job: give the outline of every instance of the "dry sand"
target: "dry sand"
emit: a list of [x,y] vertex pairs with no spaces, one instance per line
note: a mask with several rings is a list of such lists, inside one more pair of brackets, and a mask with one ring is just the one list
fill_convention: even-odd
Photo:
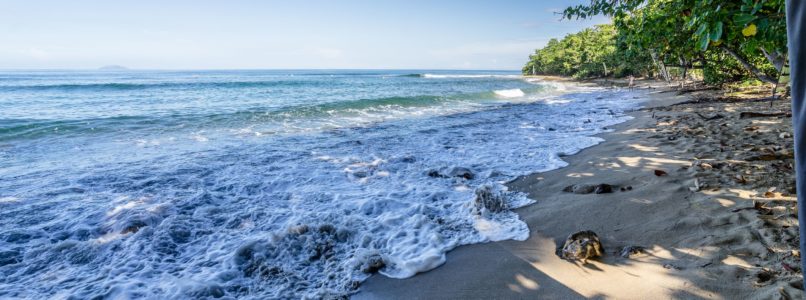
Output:
[[[552,299],[602,298],[625,299],[708,298],[725,299],[803,299],[802,276],[799,269],[797,222],[792,187],[790,118],[784,116],[739,119],[741,111],[782,112],[790,108],[783,100],[770,107],[767,102],[729,101],[668,105],[701,98],[711,99],[715,95],[701,92],[682,95],[667,89],[646,89],[651,99],[643,109],[629,113],[636,118],[616,127],[614,132],[601,135],[606,142],[566,158],[570,165],[562,169],[522,177],[512,182],[510,187],[529,194],[538,203],[516,210],[529,225],[532,234],[526,242],[510,241],[462,246],[449,253],[447,263],[436,269],[402,280],[374,276],[364,283],[355,298],[414,299],[482,299],[529,298]],[[554,253],[569,234],[581,230],[593,230],[600,236],[606,255],[587,264],[562,260]],[[608,194],[575,194],[561,191],[569,184],[601,184],[616,185],[616,191]],[[617,253],[625,246],[644,246],[647,253],[624,258]],[[668,175],[656,176],[654,170],[664,170]],[[659,84],[642,81],[642,86]]]

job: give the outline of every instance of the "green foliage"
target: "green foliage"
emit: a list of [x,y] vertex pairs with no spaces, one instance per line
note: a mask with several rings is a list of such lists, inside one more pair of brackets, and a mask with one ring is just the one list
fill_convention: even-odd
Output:
[[[614,52],[609,49],[594,51],[594,55],[588,54],[582,61],[566,60],[566,63],[580,63],[580,66],[559,69],[543,63],[554,61],[530,60],[531,65],[545,73],[562,75],[597,76],[602,73],[593,72],[584,66],[588,58],[609,59],[615,75],[642,74],[660,72],[668,65],[675,65],[684,68],[701,68],[706,81],[717,83],[734,80],[744,80],[751,75],[765,82],[775,82],[785,65],[787,48],[784,0],[736,0],[728,1],[706,0],[591,0],[589,4],[568,7],[563,13],[564,19],[587,18],[597,15],[607,15],[612,17],[615,42]],[[548,46],[540,51],[540,56],[552,56],[559,53]],[[579,36],[584,39],[590,37],[581,32],[564,38]],[[584,40],[575,42],[582,45],[588,42]]]
[[580,78],[603,76],[613,73],[613,68],[619,60],[614,55],[616,51],[615,28],[611,25],[598,25],[593,28],[589,28],[577,33],[567,35],[561,40],[551,39],[544,48],[536,50],[534,54],[530,56],[530,60],[523,68],[524,74],[538,74],[572,76]]

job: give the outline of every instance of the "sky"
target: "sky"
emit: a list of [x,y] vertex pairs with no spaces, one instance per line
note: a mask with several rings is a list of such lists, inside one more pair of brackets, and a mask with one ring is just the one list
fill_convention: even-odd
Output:
[[175,1],[1,0],[0,13],[0,69],[94,69],[107,65],[120,65],[134,69],[442,69],[519,70],[533,50],[544,45],[552,38],[557,38],[593,25],[607,23],[608,19],[601,17],[583,21],[561,20],[556,13],[569,5],[590,2],[585,0],[544,1],[540,0],[459,1],[409,0],[360,1],[356,0],[328,1],[244,1]]

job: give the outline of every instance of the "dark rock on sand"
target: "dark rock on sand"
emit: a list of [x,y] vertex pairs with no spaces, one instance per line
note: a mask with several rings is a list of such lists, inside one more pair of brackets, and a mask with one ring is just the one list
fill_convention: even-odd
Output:
[[586,264],[588,259],[599,257],[604,253],[603,247],[597,235],[593,231],[585,230],[586,231],[581,231],[571,234],[566,240],[559,252],[560,257],[570,261],[581,260]]
[[507,209],[507,205],[505,200],[503,196],[499,194],[494,193],[490,185],[483,185],[475,190],[475,195],[474,204],[476,212],[481,212],[484,210],[491,212],[499,212]]
[[594,191],[595,194],[612,193],[613,189],[611,185],[607,184],[598,184],[600,185],[596,185]]
[[470,169],[462,167],[453,167],[448,174],[451,177],[460,177],[469,180],[473,179],[475,175],[474,174]]
[[437,170],[430,170],[426,173],[429,177],[438,178],[445,178],[456,177],[463,178],[469,180],[474,179],[475,175],[470,169],[463,167],[453,167],[447,172],[441,172]]
[[566,192],[578,194],[589,194],[593,192],[595,188],[591,185],[581,184],[576,184],[574,185],[570,185],[564,188],[563,191]]
[[371,274],[378,272],[378,271],[386,266],[385,262],[381,256],[377,254],[374,254],[369,257],[362,267],[362,272],[366,273]]
[[426,173],[429,177],[438,178],[444,178],[447,177],[443,175],[436,170],[430,170]]
[[613,186],[611,185],[602,183],[602,184],[593,185],[585,184],[576,184],[567,186],[562,190],[565,192],[569,192],[577,194],[585,194],[596,193],[594,194],[613,193]]

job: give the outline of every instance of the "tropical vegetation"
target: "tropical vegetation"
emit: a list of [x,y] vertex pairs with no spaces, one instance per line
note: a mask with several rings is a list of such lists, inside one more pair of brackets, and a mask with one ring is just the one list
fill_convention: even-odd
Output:
[[688,78],[695,72],[707,83],[715,84],[752,79],[777,85],[786,72],[787,44],[784,0],[739,0],[727,1],[705,0],[593,0],[588,4],[569,7],[561,13],[565,19],[588,18],[598,15],[611,16],[612,24],[600,25],[566,36],[559,40],[553,39],[544,47],[535,51],[523,69],[524,74],[560,75],[581,78],[608,76],[618,77],[631,75],[663,78],[668,81]]

